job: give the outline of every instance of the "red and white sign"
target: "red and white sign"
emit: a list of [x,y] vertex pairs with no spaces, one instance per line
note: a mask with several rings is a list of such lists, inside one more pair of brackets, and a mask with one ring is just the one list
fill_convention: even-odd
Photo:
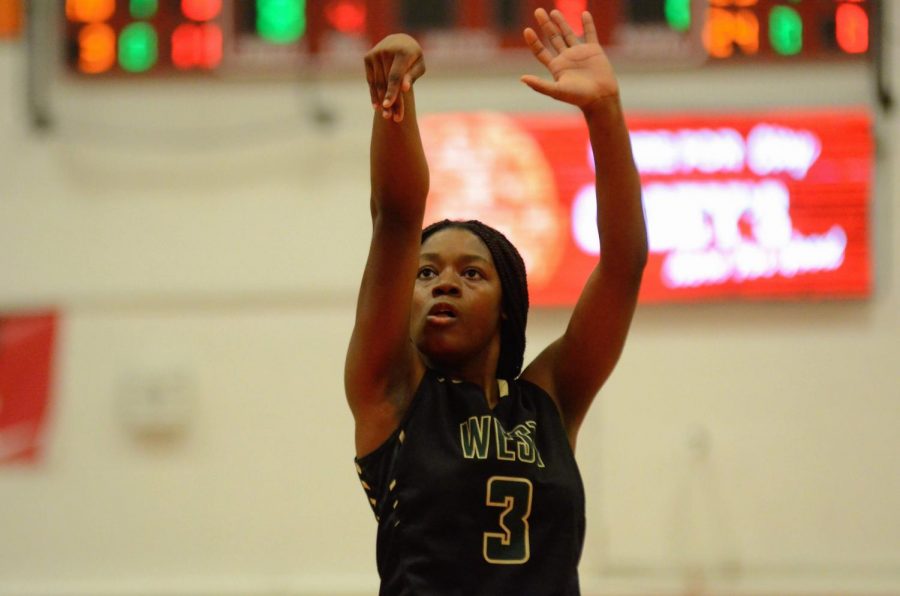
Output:
[[0,317],[0,463],[22,462],[31,463],[40,458],[50,400],[56,317],[52,315],[42,315]]
[[[755,113],[687,115],[636,115],[628,118],[634,154],[641,176],[650,250],[640,298],[642,302],[677,302],[726,299],[805,299],[866,297],[871,291],[868,220],[873,164],[873,145],[870,114],[862,110],[808,110]],[[531,300],[533,305],[569,305],[575,302],[587,277],[599,258],[593,164],[586,127],[580,115],[513,115],[494,113],[437,114],[422,118],[421,129],[431,171],[431,189],[425,220],[477,218],[503,231],[521,251],[528,267]]]

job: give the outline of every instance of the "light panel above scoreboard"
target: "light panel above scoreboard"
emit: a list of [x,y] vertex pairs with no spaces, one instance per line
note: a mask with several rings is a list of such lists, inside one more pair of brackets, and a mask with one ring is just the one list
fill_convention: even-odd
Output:
[[66,63],[68,71],[93,78],[207,73],[222,76],[254,74],[297,77],[305,67],[336,65],[358,66],[362,54],[381,37],[393,31],[407,31],[419,38],[433,62],[449,61],[463,67],[497,63],[499,57],[527,56],[520,30],[533,23],[532,12],[539,6],[559,9],[575,24],[582,9],[593,12],[601,41],[616,62],[680,65],[738,62],[866,59],[870,55],[879,6],[878,0],[575,0],[241,0],[65,0]]

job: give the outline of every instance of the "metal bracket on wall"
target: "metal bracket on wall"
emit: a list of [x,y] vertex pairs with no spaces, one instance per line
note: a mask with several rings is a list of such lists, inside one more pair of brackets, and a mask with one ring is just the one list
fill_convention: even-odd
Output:
[[26,98],[27,112],[32,128],[39,130],[48,130],[52,128],[53,122],[50,107],[50,96],[51,78],[55,70],[54,50],[57,46],[53,34],[53,20],[57,7],[56,3],[48,2],[26,2],[26,39],[27,45]]
[[894,99],[888,75],[890,64],[886,64],[886,55],[889,51],[889,39],[887,35],[890,25],[885,17],[890,15],[885,14],[886,4],[877,1],[874,5],[873,26],[873,65],[877,99],[880,106],[885,113],[890,112],[893,107]]

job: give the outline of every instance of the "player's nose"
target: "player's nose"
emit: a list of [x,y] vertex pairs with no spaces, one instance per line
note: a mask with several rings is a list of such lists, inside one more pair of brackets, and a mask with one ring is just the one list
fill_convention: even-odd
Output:
[[453,296],[460,296],[460,288],[459,281],[455,275],[451,272],[443,271],[432,289],[432,295],[435,297],[448,295]]

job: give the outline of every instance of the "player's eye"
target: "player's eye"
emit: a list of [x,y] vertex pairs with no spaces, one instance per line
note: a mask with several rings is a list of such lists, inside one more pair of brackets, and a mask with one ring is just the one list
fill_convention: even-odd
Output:
[[472,268],[468,268],[463,271],[463,276],[467,279],[474,280],[483,278],[482,273],[477,269]]
[[430,266],[426,266],[419,269],[417,274],[417,278],[424,280],[431,279],[437,275],[436,271]]

